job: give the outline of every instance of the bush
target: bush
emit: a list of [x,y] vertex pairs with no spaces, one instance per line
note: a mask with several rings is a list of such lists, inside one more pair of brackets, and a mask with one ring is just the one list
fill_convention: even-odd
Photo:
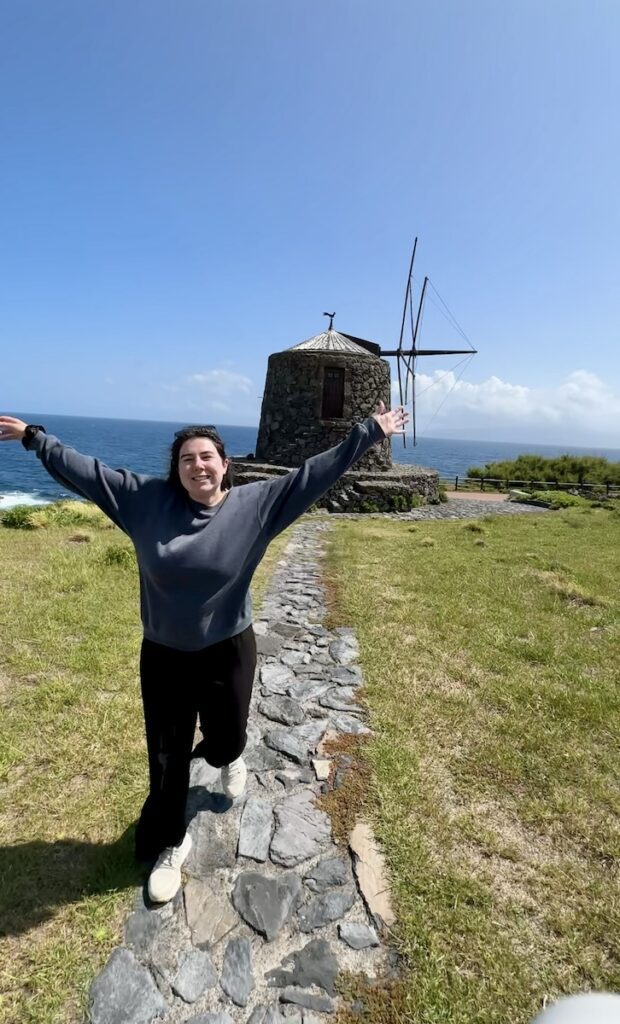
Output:
[[620,485],[620,462],[610,462],[603,457],[591,456],[579,456],[566,454],[559,457],[548,458],[532,454],[522,454],[517,459],[488,463],[483,468],[471,467],[468,471],[468,476],[479,478],[483,476],[508,481],[540,481],[578,484],[582,481],[604,485],[607,483]]
[[84,502],[69,500],[63,500],[50,505],[41,510],[45,521],[48,525],[69,526],[106,526],[109,521],[102,511],[95,505],[89,502]]
[[553,510],[575,507],[583,507],[587,505],[586,501],[578,495],[556,491],[534,491],[529,495],[520,497],[515,500],[519,503],[527,503],[533,499],[537,501],[546,502]]
[[474,533],[483,534],[485,533],[485,529],[479,522],[475,521],[469,521],[462,526],[463,530]]
[[33,506],[23,505],[17,505],[1,513],[1,522],[4,527],[15,529],[35,529],[39,525],[34,517],[36,510]]
[[447,487],[443,484],[439,484],[438,493],[438,498],[440,503],[446,503],[448,500]]
[[137,563],[134,551],[124,545],[118,544],[108,546],[102,556],[103,563],[108,566],[119,566],[134,569]]

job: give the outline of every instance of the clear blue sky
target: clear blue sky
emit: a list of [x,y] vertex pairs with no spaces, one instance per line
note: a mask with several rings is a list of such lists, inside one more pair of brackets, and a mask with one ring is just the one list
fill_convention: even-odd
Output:
[[[431,420],[430,434],[620,446],[620,117],[620,4],[615,0],[372,0],[88,0],[4,0],[0,8],[0,96],[2,231],[0,287],[0,400],[1,410],[257,424],[268,356],[322,330],[324,309],[337,310],[336,327],[393,346],[397,334],[412,235],[420,235],[417,274],[428,274],[479,351],[459,383],[449,374],[420,399],[420,429]],[[431,305],[421,341],[430,347],[458,341]],[[420,362],[421,390],[456,363],[456,359]]]

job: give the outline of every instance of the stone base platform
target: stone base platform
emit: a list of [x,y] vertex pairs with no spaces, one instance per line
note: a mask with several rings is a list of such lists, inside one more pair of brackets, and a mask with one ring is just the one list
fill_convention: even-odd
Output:
[[[436,470],[414,465],[394,464],[391,469],[372,471],[349,471],[316,503],[316,507],[335,513],[349,512],[362,513],[393,512],[405,512],[416,506],[421,498],[425,503],[436,504],[439,500],[439,475]],[[265,480],[291,472],[289,468],[246,459],[232,458],[233,480],[236,485]]]

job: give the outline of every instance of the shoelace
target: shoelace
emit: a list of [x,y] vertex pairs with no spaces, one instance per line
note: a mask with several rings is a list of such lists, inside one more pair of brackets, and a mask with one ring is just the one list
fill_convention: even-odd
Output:
[[179,847],[173,847],[165,849],[161,855],[158,861],[157,867],[159,868],[163,867],[178,868],[180,860],[181,850]]

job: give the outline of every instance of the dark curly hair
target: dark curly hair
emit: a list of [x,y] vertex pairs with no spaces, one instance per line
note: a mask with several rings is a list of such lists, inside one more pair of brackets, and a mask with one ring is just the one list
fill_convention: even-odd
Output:
[[[170,450],[170,458],[169,471],[167,479],[169,484],[178,489],[185,491],[179,477],[178,466],[180,451],[184,442],[190,439],[203,437],[212,441],[218,454],[223,460],[227,458],[223,442],[214,426],[200,425],[186,427],[176,432],[174,441]],[[221,486],[223,490],[228,490],[233,486],[232,467],[230,463],[223,477]]]

